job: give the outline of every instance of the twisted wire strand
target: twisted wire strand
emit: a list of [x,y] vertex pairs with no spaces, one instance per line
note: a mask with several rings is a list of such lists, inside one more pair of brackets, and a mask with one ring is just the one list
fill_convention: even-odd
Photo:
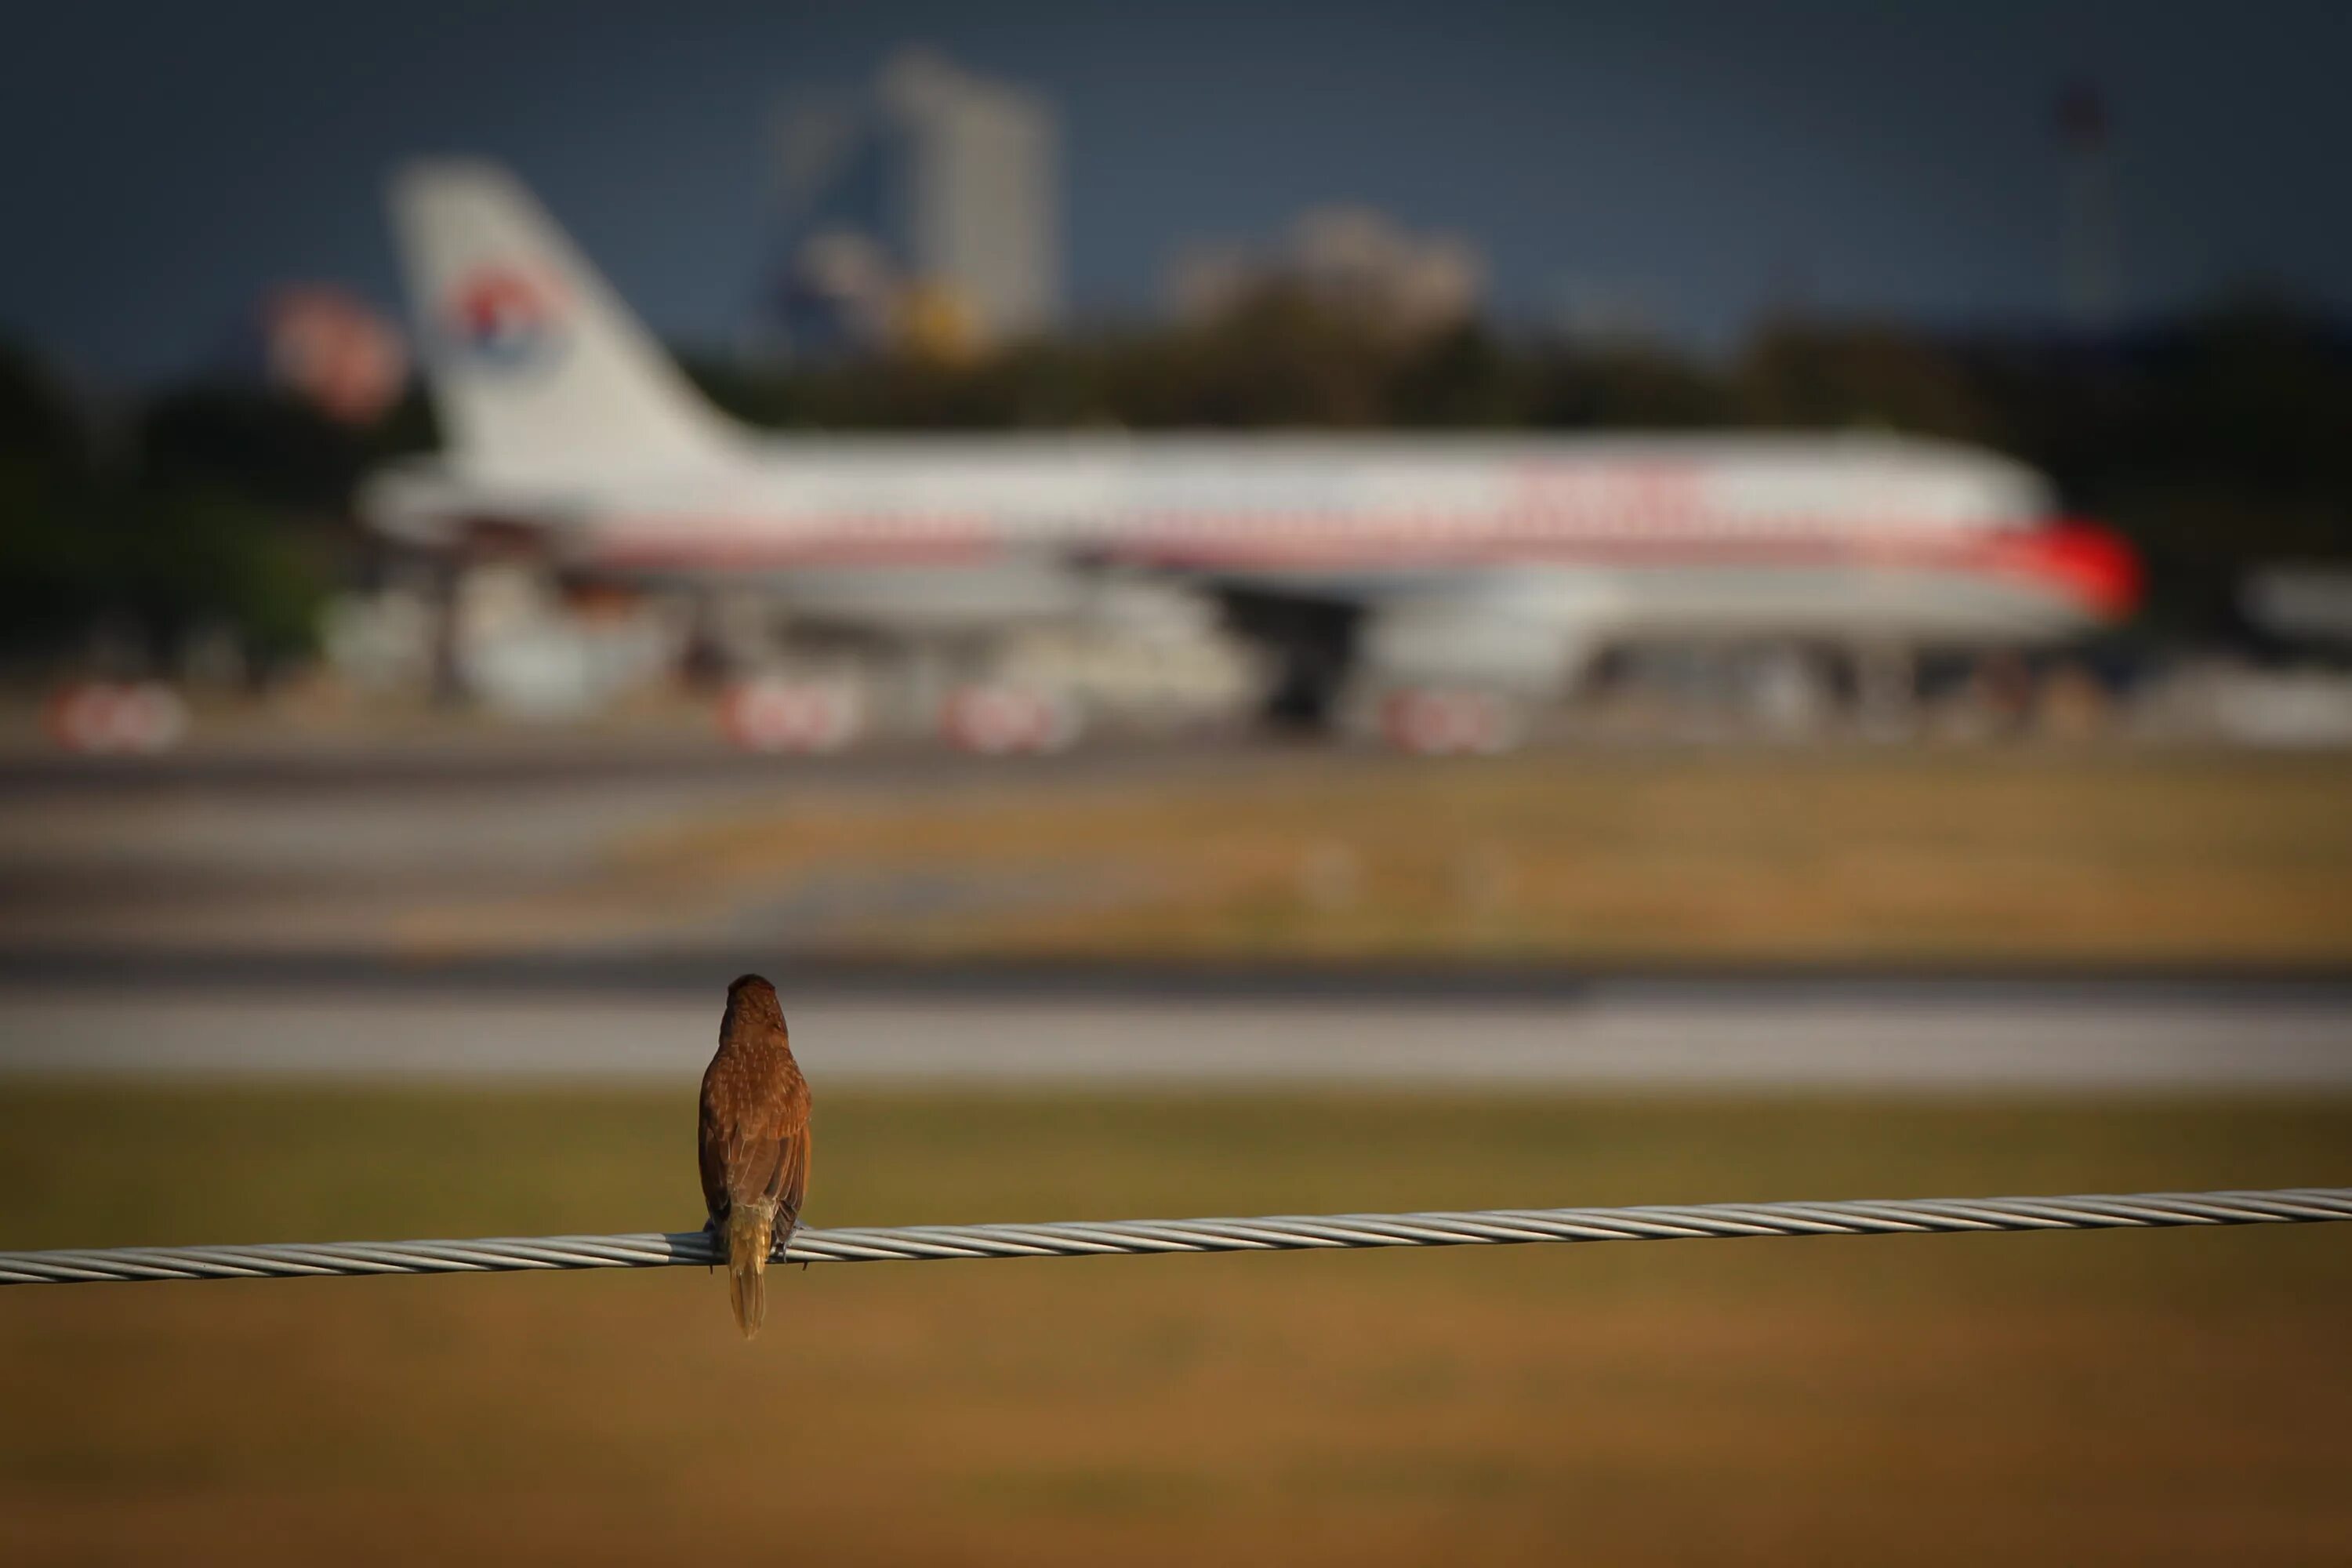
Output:
[[[1983,1199],[1825,1201],[1129,1221],[853,1227],[799,1231],[777,1256],[781,1262],[866,1262],[1713,1238],[2069,1230],[2352,1221],[2352,1187]],[[722,1261],[709,1233],[698,1231],[465,1240],[0,1251],[0,1285],[452,1273],[708,1265]]]

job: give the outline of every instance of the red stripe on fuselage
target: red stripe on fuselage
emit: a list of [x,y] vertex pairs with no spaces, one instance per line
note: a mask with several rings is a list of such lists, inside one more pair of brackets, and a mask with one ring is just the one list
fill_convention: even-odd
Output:
[[782,527],[650,517],[606,526],[592,536],[582,565],[644,573],[982,565],[1023,547],[1081,549],[1096,560],[1189,572],[1246,571],[1424,572],[1518,564],[1641,569],[1844,567],[2000,575],[2039,584],[2105,620],[2126,616],[2140,598],[2141,569],[2127,542],[2102,525],[2073,520],[2006,527],[1880,523],[1866,531],[1786,522],[1661,527],[1648,518],[1597,527],[1591,519],[1512,513],[1481,520],[1440,513],[1372,516],[1226,513],[1130,528],[1013,537],[982,518],[898,516],[809,519]]

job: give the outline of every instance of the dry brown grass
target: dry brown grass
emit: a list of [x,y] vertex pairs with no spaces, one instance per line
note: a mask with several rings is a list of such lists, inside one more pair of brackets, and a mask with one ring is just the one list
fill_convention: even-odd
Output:
[[[2352,1420],[2352,1226],[2248,1230],[815,1268],[780,1279],[766,1336],[736,1340],[719,1281],[698,1271],[0,1290],[0,1554],[11,1561],[793,1560],[804,1562],[1649,1563],[2341,1563],[2352,1557],[2345,1433]],[[2352,1182],[2352,1103],[2064,1107],[1638,1100],[834,1096],[822,1106],[817,1222]],[[60,1086],[0,1099],[0,1246],[675,1226],[693,1210],[689,1095],[105,1091]]]
[[[607,869],[559,897],[435,910],[406,928],[418,945],[464,948],[565,937],[641,940],[830,889],[845,894],[811,933],[819,946],[972,957],[1382,958],[1607,962],[2345,963],[2352,946],[2352,760],[2180,752],[1911,751],[1905,752],[1568,753],[1417,766],[1316,755],[1250,771],[862,795],[800,790],[786,803],[661,830],[618,847]],[[927,909],[920,888],[950,890]]]

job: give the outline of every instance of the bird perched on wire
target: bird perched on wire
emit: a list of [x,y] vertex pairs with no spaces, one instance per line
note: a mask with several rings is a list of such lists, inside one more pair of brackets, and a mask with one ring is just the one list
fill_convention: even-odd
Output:
[[747,1340],[757,1332],[764,1315],[763,1272],[772,1252],[782,1251],[799,1225],[811,1163],[810,1090],[791,1050],[787,1027],[775,990],[765,978],[748,973],[730,984],[718,1049],[701,1081],[698,1145],[700,1178],[709,1215],[707,1230],[725,1246],[734,1317]]

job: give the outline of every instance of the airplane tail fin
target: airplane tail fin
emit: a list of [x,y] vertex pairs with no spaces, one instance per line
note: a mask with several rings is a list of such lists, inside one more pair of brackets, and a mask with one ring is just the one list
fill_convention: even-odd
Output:
[[702,468],[726,460],[739,435],[704,399],[520,182],[493,163],[455,160],[412,163],[394,175],[389,198],[422,358],[447,443],[460,463],[480,469],[521,475]]

